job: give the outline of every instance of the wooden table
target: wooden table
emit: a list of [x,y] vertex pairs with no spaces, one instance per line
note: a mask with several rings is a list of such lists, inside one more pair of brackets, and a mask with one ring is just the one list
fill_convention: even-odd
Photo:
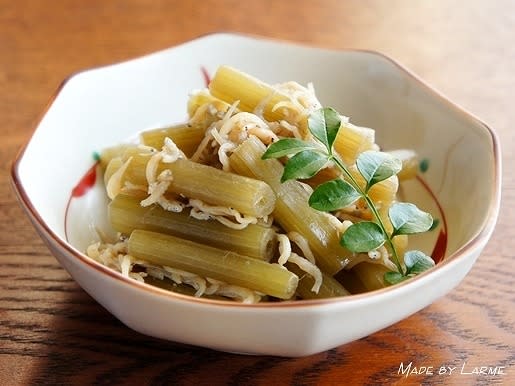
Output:
[[[515,1],[413,1],[409,0],[381,1],[214,1],[140,1],[0,0],[0,385],[25,384],[205,384],[258,385],[281,384],[307,385],[320,384],[515,384],[515,229],[513,218],[515,211]],[[239,31],[330,48],[360,48],[378,50],[398,60],[459,104],[478,116],[496,130],[502,142],[504,170],[502,211],[494,235],[467,278],[448,295],[409,318],[368,337],[318,355],[294,359],[234,355],[149,338],[129,330],[88,296],[56,262],[30,225],[10,188],[10,165],[21,146],[28,140],[51,96],[65,77],[76,71],[142,55],[215,31]],[[412,362],[418,366],[433,366],[434,375],[399,375],[400,365]],[[504,374],[490,375],[460,374],[479,366],[498,366]],[[458,367],[452,374],[437,374],[441,365]]]

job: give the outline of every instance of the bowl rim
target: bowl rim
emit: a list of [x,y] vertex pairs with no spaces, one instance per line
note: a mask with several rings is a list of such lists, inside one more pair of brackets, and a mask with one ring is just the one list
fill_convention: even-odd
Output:
[[[198,305],[247,309],[252,308],[267,309],[300,308],[353,303],[387,294],[392,294],[397,291],[402,291],[433,274],[434,270],[454,263],[465,258],[467,252],[479,248],[487,242],[495,227],[500,207],[501,195],[501,150],[498,137],[494,130],[476,116],[447,97],[399,62],[376,50],[353,48],[331,48],[253,34],[228,32],[221,31],[203,34],[172,46],[125,60],[88,68],[74,72],[64,78],[50,97],[38,118],[32,133],[19,150],[11,165],[11,184],[19,201],[47,245],[50,245],[50,239],[66,252],[98,273],[107,275],[116,280],[137,290],[142,290],[169,300],[192,303]],[[209,299],[177,293],[126,277],[120,273],[97,262],[71,245],[57,234],[41,217],[28,196],[20,177],[19,168],[26,150],[41,122],[52,106],[66,84],[73,78],[88,71],[106,68],[160,54],[166,51],[201,40],[216,37],[234,37],[299,47],[330,52],[352,52],[373,55],[387,60],[427,91],[443,101],[457,113],[473,120],[489,134],[492,146],[494,182],[491,187],[491,199],[485,219],[478,232],[453,253],[440,262],[432,269],[396,285],[360,294],[333,298],[300,300],[288,300],[277,302],[264,302],[248,304],[226,300]]]

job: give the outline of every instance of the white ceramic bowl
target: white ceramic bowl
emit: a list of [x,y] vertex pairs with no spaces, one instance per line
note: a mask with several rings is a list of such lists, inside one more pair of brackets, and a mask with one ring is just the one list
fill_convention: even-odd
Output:
[[[225,351],[286,356],[302,356],[327,350],[375,332],[416,312],[447,293],[462,280],[482,250],[494,228],[500,201],[500,150],[495,134],[485,125],[444,98],[398,64],[379,53],[363,51],[333,51],[227,34],[214,34],[134,60],[78,73],[65,81],[24,149],[15,161],[12,171],[13,184],[22,204],[37,230],[59,262],[90,295],[130,328],[152,336]],[[334,299],[250,305],[196,298],[173,293],[128,279],[88,258],[83,252],[96,235],[92,227],[106,228],[103,190],[90,184],[96,180],[88,172],[94,164],[92,152],[121,142],[142,129],[183,121],[186,117],[186,103],[189,92],[205,86],[205,74],[213,73],[220,64],[229,64],[271,83],[295,79],[302,84],[313,82],[321,103],[336,108],[357,124],[377,129],[377,142],[387,149],[412,148],[429,161],[429,168],[420,178],[405,189],[406,196],[441,219],[438,230],[417,241],[419,247],[444,258],[435,268],[403,284],[366,294]]]

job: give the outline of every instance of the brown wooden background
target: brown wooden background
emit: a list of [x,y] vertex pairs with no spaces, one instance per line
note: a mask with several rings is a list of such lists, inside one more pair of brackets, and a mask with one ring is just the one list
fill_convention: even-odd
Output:
[[[411,384],[515,384],[515,225],[515,167],[515,1],[376,0],[372,1],[307,0],[299,1],[158,1],[0,0],[0,385],[27,384],[192,384],[264,385],[275,384],[308,385]],[[318,355],[294,359],[232,355],[149,338],[127,329],[82,291],[54,259],[33,230],[16,201],[9,182],[10,164],[22,145],[28,140],[49,99],[66,75],[85,68],[120,61],[168,47],[213,31],[244,32],[331,48],[360,48],[378,50],[398,60],[453,100],[475,114],[496,130],[502,142],[504,171],[502,211],[494,235],[468,277],[447,296],[409,318],[371,336]],[[403,377],[398,374],[399,364],[412,362],[420,366],[459,366],[453,375]],[[477,366],[504,366],[505,375],[483,376],[456,374],[464,363],[466,372]]]

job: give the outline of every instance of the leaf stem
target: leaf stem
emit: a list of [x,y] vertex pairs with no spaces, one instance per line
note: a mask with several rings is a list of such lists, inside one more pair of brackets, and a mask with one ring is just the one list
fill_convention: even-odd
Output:
[[397,268],[400,274],[401,273],[404,277],[406,274],[400,263],[400,260],[391,236],[387,231],[383,221],[380,216],[375,205],[368,195],[366,191],[362,189],[353,176],[349,171],[344,163],[333,153],[331,149],[327,149],[330,150],[328,156],[329,160],[333,162],[349,179],[354,187],[360,194],[365,200],[367,204],[371,210],[378,224],[386,237],[386,241],[392,252],[393,261]]

